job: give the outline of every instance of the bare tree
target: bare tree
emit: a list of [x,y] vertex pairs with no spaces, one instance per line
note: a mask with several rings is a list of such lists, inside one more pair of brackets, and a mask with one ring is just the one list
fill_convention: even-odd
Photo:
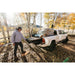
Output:
[[42,13],[40,13],[40,28],[41,30],[42,20]]
[[29,38],[31,35],[30,31],[31,33],[30,27],[30,13],[26,13],[27,25],[28,25],[29,33]]
[[26,19],[26,13],[20,13],[19,15],[21,19],[21,22],[24,24],[23,29],[24,35],[25,33],[25,29],[27,24],[26,21],[27,17]]
[[33,30],[33,26],[37,25],[36,24],[36,13],[34,13],[32,14],[33,20],[33,22],[31,30],[31,36],[32,38]]
[[0,21],[0,25],[2,32],[5,43],[6,42],[6,38],[3,27],[2,26]]
[[4,13],[2,14],[4,21],[7,31],[8,41],[9,43],[10,41],[9,29],[6,18],[5,14]]
[[55,26],[55,24],[57,17],[57,13],[54,13],[53,23],[54,21],[53,25]]
[[34,15],[33,18],[33,25],[36,25],[36,13],[32,14]]

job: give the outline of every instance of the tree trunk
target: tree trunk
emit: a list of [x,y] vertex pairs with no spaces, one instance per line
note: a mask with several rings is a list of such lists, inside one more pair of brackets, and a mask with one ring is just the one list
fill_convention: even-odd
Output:
[[6,38],[3,27],[2,26],[0,21],[0,25],[2,32],[5,43],[6,42]]
[[8,43],[10,43],[10,39],[9,30],[6,19],[5,20],[5,24],[7,28],[7,33],[8,39]]
[[54,21],[53,25],[55,25],[55,22],[57,17],[57,13],[55,13],[54,16],[53,22]]
[[34,13],[33,25],[36,25],[36,13]]
[[41,31],[42,19],[42,13],[40,13],[40,29]]
[[31,34],[30,31],[31,33],[30,26],[30,13],[26,13],[27,23],[29,31],[29,38],[30,36],[31,38]]
[[[21,16],[19,13],[20,20],[21,18],[21,23],[24,24],[23,22],[25,21],[25,16]],[[24,26],[23,24],[22,27],[23,34],[25,34],[25,28],[26,22]]]
[[2,14],[5,24],[6,28],[7,28],[7,31],[8,41],[10,44],[10,41],[9,30],[6,18],[4,14]]
[[[50,24],[49,23],[47,25],[48,27],[48,29]],[[48,21],[49,22],[49,18]]]
[[37,25],[36,24],[36,13],[34,13],[33,16],[33,25],[31,31],[31,36],[32,38],[33,30],[33,26]]

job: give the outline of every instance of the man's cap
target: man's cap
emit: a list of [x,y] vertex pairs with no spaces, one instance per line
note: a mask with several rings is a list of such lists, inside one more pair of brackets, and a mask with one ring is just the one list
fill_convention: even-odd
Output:
[[22,27],[18,27],[17,29],[21,29],[22,31]]

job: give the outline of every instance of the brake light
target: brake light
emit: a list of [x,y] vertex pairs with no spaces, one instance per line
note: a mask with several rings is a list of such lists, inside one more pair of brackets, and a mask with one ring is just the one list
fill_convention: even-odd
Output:
[[45,39],[43,37],[42,39],[42,43],[45,43]]

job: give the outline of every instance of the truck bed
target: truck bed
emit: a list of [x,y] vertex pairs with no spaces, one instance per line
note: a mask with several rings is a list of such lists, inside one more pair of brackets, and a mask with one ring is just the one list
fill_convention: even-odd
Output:
[[38,37],[30,37],[32,38],[28,38],[27,41],[27,42],[31,43],[38,44],[42,43],[42,38]]

